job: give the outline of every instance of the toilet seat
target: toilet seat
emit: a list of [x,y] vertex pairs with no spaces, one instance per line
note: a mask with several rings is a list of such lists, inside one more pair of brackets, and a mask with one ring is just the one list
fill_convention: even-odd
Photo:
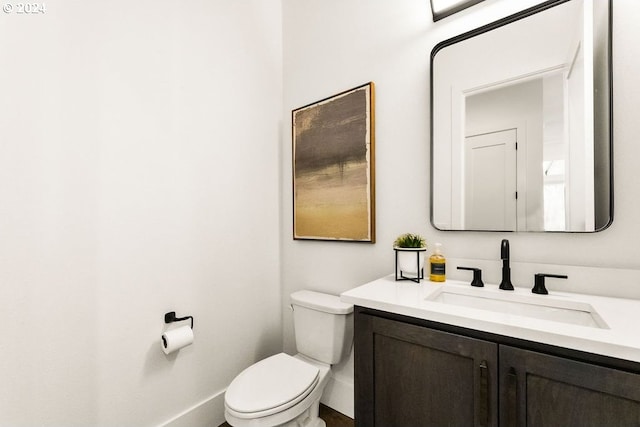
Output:
[[228,388],[225,395],[225,403],[228,411],[232,411],[235,416],[241,418],[252,418],[268,416],[285,410],[293,406],[302,400],[312,391],[319,381],[319,368],[282,352],[275,355],[260,361],[246,369],[235,378]]

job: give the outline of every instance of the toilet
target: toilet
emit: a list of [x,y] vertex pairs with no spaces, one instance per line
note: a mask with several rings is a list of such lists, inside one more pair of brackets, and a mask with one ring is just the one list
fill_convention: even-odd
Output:
[[230,425],[237,427],[271,427],[275,426],[298,427],[326,427],[325,422],[318,417],[320,399],[328,379],[332,364],[336,364],[349,355],[353,338],[353,305],[341,302],[337,296],[306,290],[301,290],[291,294],[296,345],[298,354],[291,356],[285,353],[280,353],[259,361],[243,371],[231,382],[225,394],[225,418]]

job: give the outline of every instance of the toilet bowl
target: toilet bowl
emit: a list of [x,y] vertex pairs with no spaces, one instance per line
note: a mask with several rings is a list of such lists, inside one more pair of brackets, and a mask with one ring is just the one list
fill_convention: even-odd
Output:
[[[244,370],[230,385],[225,395],[225,417],[231,426],[287,426],[324,427],[324,422],[317,415],[319,401],[329,376],[330,366],[313,361],[301,355],[291,356],[284,353],[279,353],[255,364]],[[300,419],[309,419],[308,424],[299,424]],[[314,409],[317,420],[312,424],[312,413]]]
[[353,305],[340,302],[336,296],[309,291],[299,291],[291,295],[292,307],[294,311],[294,325],[298,354],[291,356],[285,353],[280,353],[259,361],[242,371],[230,384],[225,394],[225,418],[230,425],[238,427],[271,427],[275,426],[298,427],[325,427],[325,422],[318,417],[320,399],[329,377],[331,366],[344,358],[349,352],[353,338]]

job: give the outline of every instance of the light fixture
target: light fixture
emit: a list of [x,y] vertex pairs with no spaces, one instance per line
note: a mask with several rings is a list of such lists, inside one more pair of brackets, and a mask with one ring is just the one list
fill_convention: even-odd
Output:
[[434,22],[474,5],[484,0],[430,0]]

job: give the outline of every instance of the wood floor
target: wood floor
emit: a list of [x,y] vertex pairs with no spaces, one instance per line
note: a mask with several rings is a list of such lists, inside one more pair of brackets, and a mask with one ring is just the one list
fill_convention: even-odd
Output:
[[354,420],[341,413],[321,404],[319,411],[319,415],[326,423],[328,427],[354,427]]
[[[354,420],[346,416],[341,413],[321,404],[319,412],[320,417],[326,422],[327,427],[354,427]],[[230,427],[229,423],[224,422],[220,427]]]

